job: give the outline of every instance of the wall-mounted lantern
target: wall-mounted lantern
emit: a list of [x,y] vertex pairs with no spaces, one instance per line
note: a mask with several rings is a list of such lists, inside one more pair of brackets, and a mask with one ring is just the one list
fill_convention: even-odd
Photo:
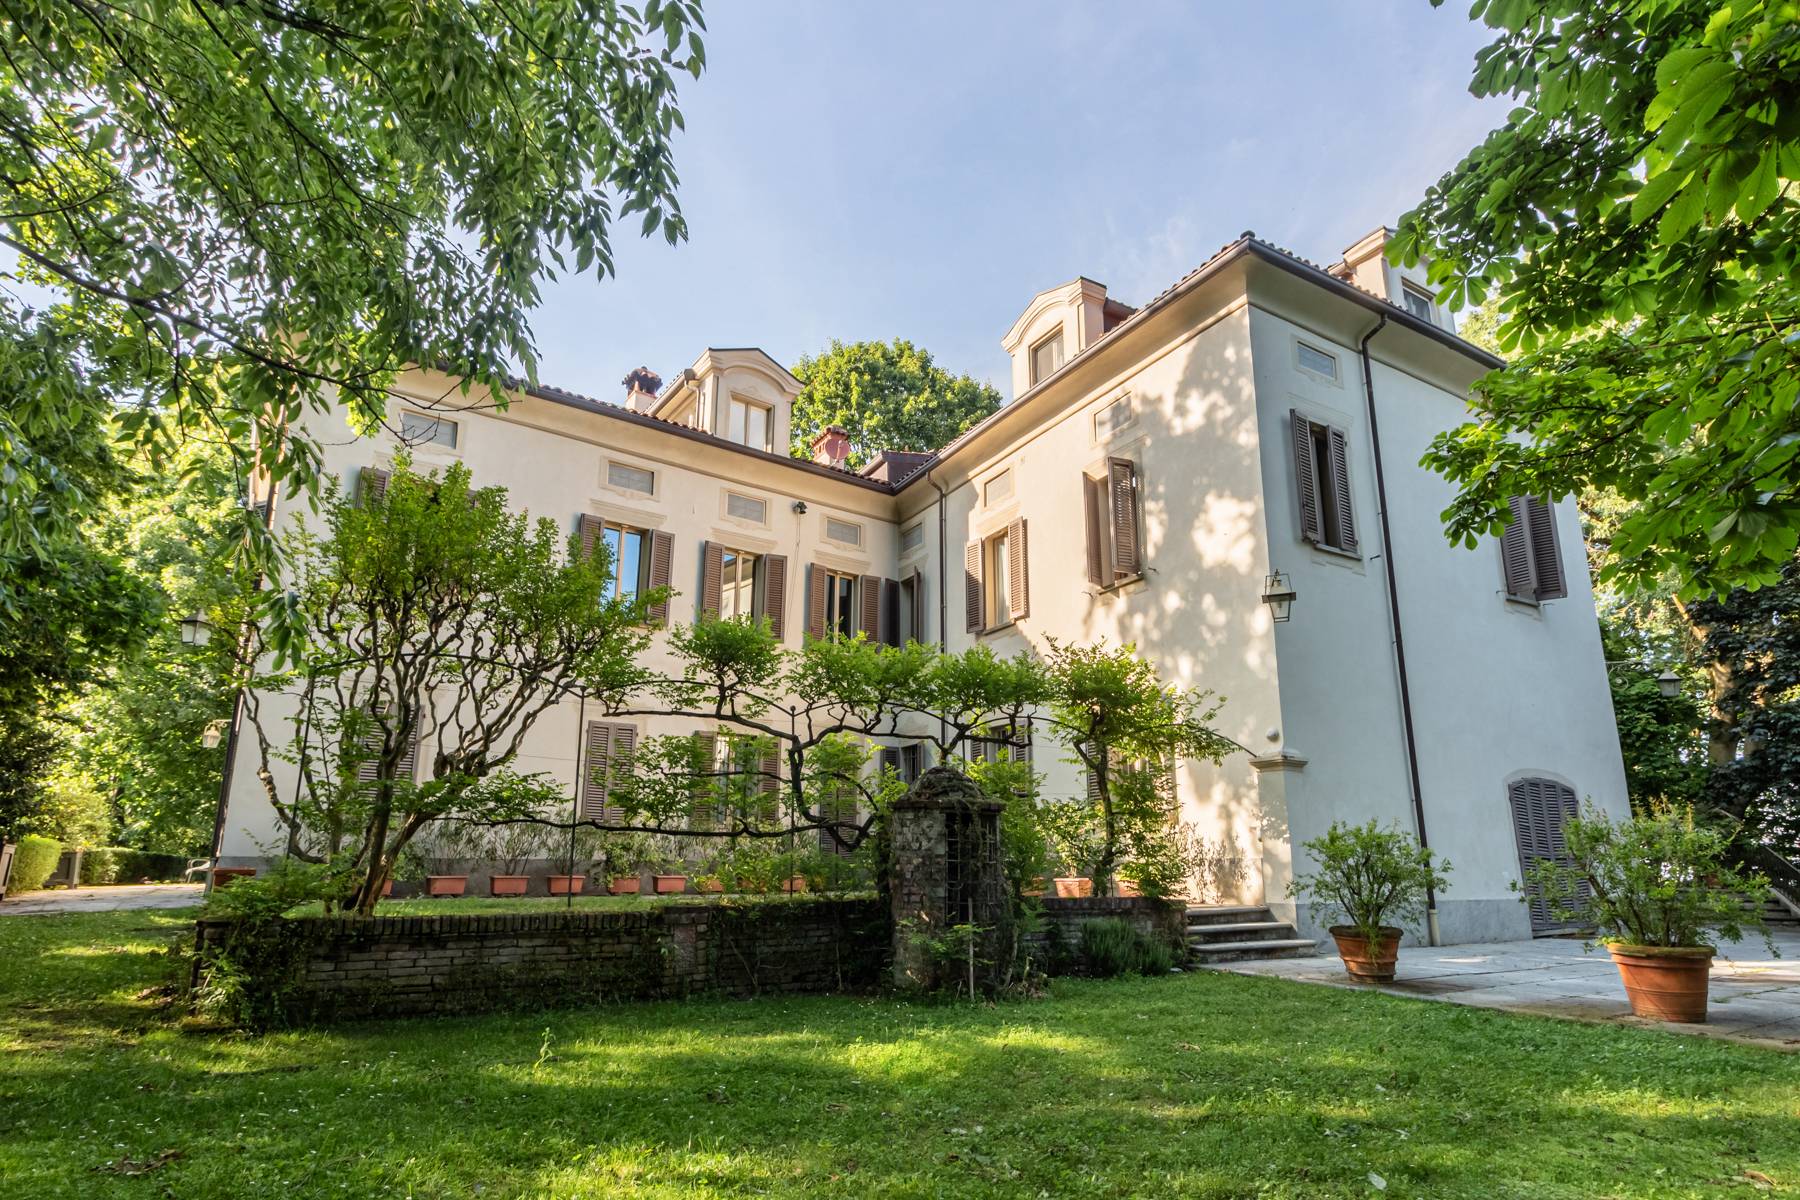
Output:
[[1681,689],[1681,679],[1673,670],[1666,668],[1655,678],[1661,695],[1667,698],[1672,698],[1678,695]]
[[224,720],[215,720],[207,724],[202,732],[201,743],[204,748],[209,750],[217,748],[221,744],[225,724]]
[[180,621],[180,637],[184,645],[203,647],[209,642],[212,628],[203,612],[198,611]]
[[1262,593],[1262,601],[1270,607],[1273,622],[1287,622],[1290,618],[1291,606],[1297,597],[1287,576],[1278,569],[1266,576]]

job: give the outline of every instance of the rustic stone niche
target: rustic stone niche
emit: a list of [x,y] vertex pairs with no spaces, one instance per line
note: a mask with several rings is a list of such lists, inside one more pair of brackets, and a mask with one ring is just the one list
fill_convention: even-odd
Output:
[[[983,796],[973,781],[950,767],[938,766],[927,770],[891,811],[891,913],[893,921],[893,979],[900,989],[928,991],[972,982],[976,991],[989,990],[1013,944],[1012,915],[1002,862],[999,819],[1004,806]],[[957,926],[973,926],[977,930],[970,948],[951,956],[943,949]]]

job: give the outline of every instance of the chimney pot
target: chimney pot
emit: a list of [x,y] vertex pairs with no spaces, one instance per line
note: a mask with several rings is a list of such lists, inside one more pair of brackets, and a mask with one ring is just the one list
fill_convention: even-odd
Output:
[[635,411],[648,411],[653,405],[662,387],[662,378],[646,366],[640,366],[627,374],[623,381],[627,393],[626,400],[626,407]]
[[836,468],[844,466],[851,448],[850,435],[842,428],[834,425],[827,427],[814,437],[811,444],[813,462]]

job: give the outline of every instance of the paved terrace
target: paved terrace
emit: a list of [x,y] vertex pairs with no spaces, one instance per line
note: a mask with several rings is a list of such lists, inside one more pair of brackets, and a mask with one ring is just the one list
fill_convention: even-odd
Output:
[[165,909],[191,907],[201,903],[204,889],[203,884],[167,884],[94,886],[20,893],[0,900],[0,916],[19,915],[45,915],[137,909]]
[[1396,980],[1387,986],[1351,983],[1336,955],[1227,963],[1213,969],[1351,988],[1375,988],[1391,994],[1545,1016],[1652,1027],[1800,1051],[1800,932],[1788,929],[1773,934],[1779,957],[1772,957],[1759,939],[1723,946],[1712,967],[1708,1024],[1692,1025],[1642,1020],[1632,1016],[1615,966],[1602,948],[1586,953],[1579,939],[1549,938],[1530,941],[1438,947],[1402,947]]

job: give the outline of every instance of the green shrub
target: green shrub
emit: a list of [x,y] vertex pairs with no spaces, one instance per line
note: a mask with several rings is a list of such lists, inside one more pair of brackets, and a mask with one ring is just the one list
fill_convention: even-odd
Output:
[[87,886],[113,884],[119,877],[120,855],[118,849],[111,847],[92,847],[84,851],[80,867],[80,883]]
[[1174,951],[1164,942],[1121,919],[1106,918],[1084,922],[1081,927],[1080,955],[1086,972],[1095,977],[1106,978],[1133,973],[1149,975],[1167,974],[1174,965]]
[[181,880],[187,860],[181,856],[146,851],[132,847],[114,846],[97,846],[84,851],[81,868],[81,883],[92,886],[119,883],[156,882]]
[[63,850],[62,843],[41,835],[31,834],[23,837],[16,848],[8,888],[9,892],[27,892],[41,889],[55,870]]
[[1334,821],[1327,833],[1302,844],[1318,865],[1316,872],[1296,878],[1289,885],[1289,896],[1313,900],[1316,919],[1331,920],[1340,916],[1363,938],[1376,943],[1391,924],[1416,921],[1424,916],[1429,893],[1446,889],[1451,866],[1397,826],[1383,829],[1373,820],[1359,826]]

